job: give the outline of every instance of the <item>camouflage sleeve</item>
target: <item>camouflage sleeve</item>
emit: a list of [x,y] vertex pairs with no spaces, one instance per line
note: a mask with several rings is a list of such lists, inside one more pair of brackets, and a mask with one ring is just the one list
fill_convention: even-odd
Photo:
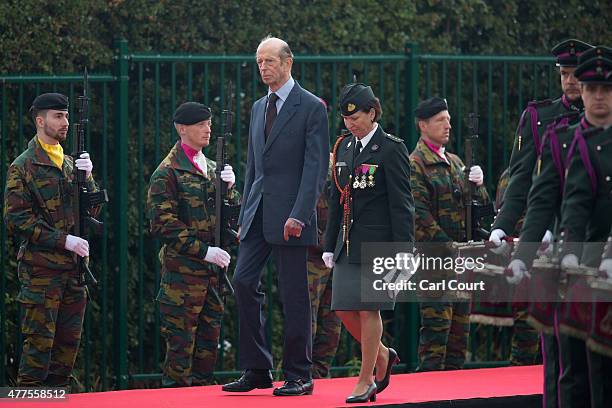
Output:
[[509,169],[505,169],[501,174],[497,185],[496,193],[494,205],[496,211],[499,211],[503,205],[503,202],[505,191],[507,188],[509,180]]
[[480,202],[482,204],[487,204],[491,201],[487,189],[486,190],[485,184],[484,184],[474,190],[474,198]]
[[234,185],[228,192],[228,203],[231,205],[236,205],[240,204],[241,200],[241,195]]
[[415,240],[421,242],[448,242],[453,240],[443,231],[432,213],[432,204],[430,198],[430,190],[427,183],[428,183],[421,166],[417,164],[412,159],[411,164],[411,173],[410,177],[415,210]]
[[208,245],[198,238],[198,234],[196,230],[190,227],[180,220],[178,216],[177,181],[171,172],[166,169],[157,169],[152,176],[149,189],[147,202],[151,233],[179,254],[189,255],[203,259],[206,255],[208,249]]
[[[87,180],[87,190],[90,192],[95,192],[99,191],[99,188],[92,175],[91,174]],[[92,207],[89,211],[90,215],[94,218],[97,218],[101,210],[102,206],[103,205],[97,205],[99,206]]]
[[53,227],[42,217],[34,212],[32,203],[36,201],[32,195],[25,181],[24,175],[18,166],[12,165],[8,170],[5,194],[4,216],[9,233],[15,233],[32,243],[44,247],[51,248],[64,249],[67,233]]
[[508,234],[511,234],[520,218],[524,213],[526,206],[528,192],[531,186],[533,170],[537,159],[537,154],[531,129],[531,122],[530,115],[527,115],[522,128],[517,129],[517,135],[515,138],[513,149],[510,160],[510,178],[508,186],[505,193],[503,204],[495,220],[493,227],[494,229],[499,228],[503,230]]

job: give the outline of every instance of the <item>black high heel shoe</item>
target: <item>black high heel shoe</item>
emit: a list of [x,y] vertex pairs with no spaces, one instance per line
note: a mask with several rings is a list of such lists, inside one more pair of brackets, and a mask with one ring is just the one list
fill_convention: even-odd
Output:
[[380,393],[386,389],[389,384],[391,374],[393,366],[399,363],[400,361],[396,351],[392,348],[389,348],[389,357],[386,372],[384,378],[380,382],[375,379],[375,383],[377,387],[377,393]]
[[377,387],[375,383],[369,385],[367,390],[363,394],[357,395],[352,395],[346,398],[346,403],[364,403],[369,401],[374,402],[376,401]]

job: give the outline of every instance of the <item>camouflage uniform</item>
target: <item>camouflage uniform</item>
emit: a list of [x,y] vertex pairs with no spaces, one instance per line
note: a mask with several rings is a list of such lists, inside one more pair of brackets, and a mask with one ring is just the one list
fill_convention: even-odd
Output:
[[317,204],[317,218],[319,237],[319,246],[309,248],[307,265],[308,271],[308,279],[311,302],[313,343],[312,360],[312,378],[324,378],[328,376],[330,367],[335,356],[339,342],[341,330],[341,321],[331,309],[332,279],[332,271],[326,267],[322,259],[324,244],[324,236],[327,220],[327,197],[330,183],[323,192]]
[[[420,139],[410,156],[412,170],[411,177],[415,206],[416,241],[429,243],[440,242],[465,241],[465,231],[464,208],[462,200],[462,194],[467,185],[463,171],[464,165],[459,157],[450,153],[445,153],[448,163],[435,153]],[[418,352],[420,361],[419,370],[423,371],[462,368],[466,355],[469,330],[469,302],[432,302],[421,302],[420,312],[421,316],[421,326]],[[485,189],[482,185],[475,194],[480,201],[489,199]],[[431,254],[430,255],[449,256],[453,254]]]
[[[159,254],[162,276],[157,300],[160,307],[162,337],[166,339],[166,356],[163,365],[162,387],[201,385],[210,383],[216,359],[224,306],[217,292],[217,275],[211,264],[204,261],[209,245],[213,240],[215,223],[214,200],[215,162],[206,158],[208,179],[192,164],[184,152],[179,140],[152,175],[148,195],[148,210],[152,234],[160,238],[163,244]],[[239,196],[235,189],[230,189],[230,201],[237,202]]]
[[[70,233],[74,223],[72,200],[73,158],[65,154],[61,170],[52,162],[35,137],[29,141],[27,149],[9,166],[5,195],[4,216],[10,233],[16,235],[21,240],[17,258],[21,290],[17,299],[25,309],[21,325],[24,341],[17,382],[18,386],[68,386],[80,342],[86,302],[86,293],[76,274],[73,253],[65,249],[66,238]],[[97,188],[92,177],[88,179],[88,190],[94,192]]]

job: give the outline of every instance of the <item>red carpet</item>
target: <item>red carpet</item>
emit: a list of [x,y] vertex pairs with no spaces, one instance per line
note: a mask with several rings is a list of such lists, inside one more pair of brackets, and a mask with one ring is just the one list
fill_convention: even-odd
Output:
[[[8,403],[11,408],[29,407],[40,408],[45,406],[61,408],[85,407],[90,408],[104,407],[115,408],[188,408],[263,407],[267,408],[282,407],[297,407],[314,408],[347,406],[344,401],[354,385],[356,377],[316,380],[314,394],[310,396],[296,397],[275,397],[271,395],[271,390],[257,390],[242,394],[223,393],[220,386],[198,387],[175,389],[145,389],[69,395],[68,401],[55,403],[32,402],[26,403]],[[543,381],[542,366],[528,366],[526,367],[513,367],[394,375],[388,389],[378,397],[377,402],[369,405],[379,405],[410,406],[415,403],[432,402],[421,406],[437,406],[433,402],[445,402],[451,406],[471,406],[466,400],[541,394]],[[505,406],[518,406],[526,408],[526,405],[516,402]],[[494,406],[493,401],[488,402],[484,401],[483,407]],[[348,404],[354,407],[368,404]],[[461,400],[466,403],[457,405]]]

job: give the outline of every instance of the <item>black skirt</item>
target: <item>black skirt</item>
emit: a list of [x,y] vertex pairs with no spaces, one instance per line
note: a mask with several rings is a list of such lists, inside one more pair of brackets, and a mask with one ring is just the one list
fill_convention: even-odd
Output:
[[366,287],[362,289],[363,284],[362,279],[361,264],[349,263],[346,256],[343,252],[335,264],[332,275],[332,295],[331,310],[346,311],[385,310],[394,310],[395,299],[390,297],[386,292],[376,292],[369,287],[370,283],[365,283]]

